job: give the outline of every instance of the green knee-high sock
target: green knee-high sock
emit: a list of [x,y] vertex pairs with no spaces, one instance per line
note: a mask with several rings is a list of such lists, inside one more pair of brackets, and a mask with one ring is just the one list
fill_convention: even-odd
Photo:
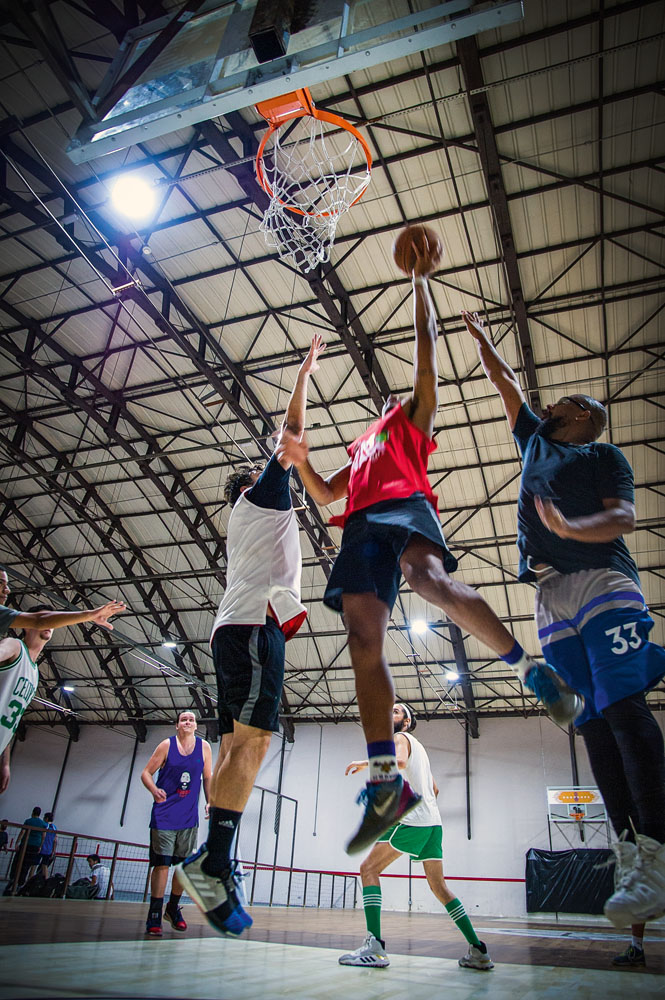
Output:
[[450,902],[445,904],[445,908],[452,920],[454,921],[469,944],[478,947],[480,942],[467,915],[463,905],[459,899],[455,898]]
[[381,940],[381,912],[382,896],[380,886],[367,886],[363,888],[363,904],[365,915],[367,929],[369,933],[373,934],[376,939]]

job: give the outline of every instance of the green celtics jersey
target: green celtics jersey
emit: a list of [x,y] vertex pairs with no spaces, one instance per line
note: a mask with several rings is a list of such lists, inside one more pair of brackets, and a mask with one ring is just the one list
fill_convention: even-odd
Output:
[[20,652],[16,660],[0,666],[0,754],[4,750],[11,740],[23,714],[33,698],[39,682],[39,669],[30,657],[24,643],[19,640]]

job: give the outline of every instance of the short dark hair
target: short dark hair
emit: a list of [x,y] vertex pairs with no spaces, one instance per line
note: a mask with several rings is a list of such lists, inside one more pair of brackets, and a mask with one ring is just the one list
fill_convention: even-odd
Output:
[[91,861],[96,864],[100,863],[100,859],[99,855],[95,853],[96,854],[91,854],[87,856],[87,861]]
[[51,612],[54,610],[52,606],[43,604],[37,605],[29,608],[27,613],[34,613],[43,611],[47,611]]
[[607,423],[607,411],[605,406],[599,401],[589,396],[582,394],[576,394],[584,401],[590,414],[590,422],[594,433],[591,440],[595,440],[602,434],[606,427]]
[[192,709],[185,709],[180,711],[177,715],[176,720],[176,726],[179,721],[182,714],[189,713],[193,714],[198,723],[196,712]]
[[32,811],[32,815],[33,817],[37,817],[41,815],[41,807],[37,806],[35,806]]
[[224,491],[224,497],[228,504],[234,506],[238,499],[243,488],[252,485],[254,475],[263,471],[264,466],[260,464],[248,464],[240,467],[229,476],[225,484]]
[[54,818],[54,814],[51,812],[49,812],[44,814],[44,820],[48,822],[52,822]]

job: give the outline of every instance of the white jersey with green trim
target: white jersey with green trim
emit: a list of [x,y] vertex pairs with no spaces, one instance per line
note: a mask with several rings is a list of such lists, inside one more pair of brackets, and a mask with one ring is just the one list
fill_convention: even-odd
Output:
[[442,822],[434,791],[434,782],[428,756],[422,744],[409,733],[401,733],[409,742],[411,750],[406,767],[402,772],[415,792],[422,796],[422,802],[401,821],[402,825],[419,827],[432,826],[441,826]]
[[20,653],[15,660],[0,666],[0,754],[7,747],[26,709],[32,700],[39,682],[39,671],[37,666],[32,660],[24,643],[16,639],[20,644]]

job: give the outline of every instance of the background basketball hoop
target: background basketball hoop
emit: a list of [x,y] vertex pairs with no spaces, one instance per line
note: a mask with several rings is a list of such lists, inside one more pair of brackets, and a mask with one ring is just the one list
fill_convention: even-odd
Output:
[[372,160],[367,142],[355,127],[339,116],[316,108],[306,88],[255,105],[256,109],[270,124],[260,144],[256,161],[257,179],[271,199],[260,227],[268,245],[276,249],[281,257],[289,257],[306,272],[329,259],[339,219],[364,193],[370,181]]

